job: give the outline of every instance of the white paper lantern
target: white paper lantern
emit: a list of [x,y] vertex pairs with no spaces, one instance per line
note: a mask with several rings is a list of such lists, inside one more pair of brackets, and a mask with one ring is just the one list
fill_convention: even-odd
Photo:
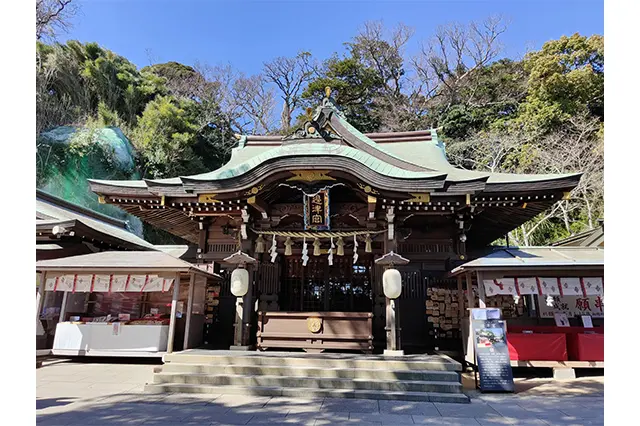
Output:
[[401,293],[401,276],[400,272],[396,269],[391,268],[386,270],[383,274],[383,290],[386,297],[390,299],[395,299],[399,297]]
[[248,291],[249,279],[249,275],[247,270],[243,268],[237,268],[232,271],[231,278],[231,292],[234,296],[239,297],[246,295]]

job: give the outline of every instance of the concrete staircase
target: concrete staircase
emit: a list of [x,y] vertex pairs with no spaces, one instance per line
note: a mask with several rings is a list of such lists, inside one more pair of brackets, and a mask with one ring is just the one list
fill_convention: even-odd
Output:
[[444,355],[411,355],[400,357],[385,357],[378,355],[340,354],[312,354],[285,352],[248,352],[199,350],[195,349],[164,355],[164,365],[156,370],[152,383],[146,385],[145,391],[160,393],[218,393],[269,396],[308,397],[328,397],[468,403],[469,399],[462,391],[460,376],[461,367],[459,363]]

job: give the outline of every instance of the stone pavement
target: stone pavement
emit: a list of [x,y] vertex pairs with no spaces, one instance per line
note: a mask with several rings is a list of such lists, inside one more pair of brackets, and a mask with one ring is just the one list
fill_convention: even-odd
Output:
[[154,365],[148,362],[144,364],[130,364],[119,362],[72,362],[54,360],[45,362],[42,368],[37,369],[36,408],[38,425],[234,425],[244,424],[323,425],[355,424],[362,425],[399,425],[412,424],[456,426],[471,425],[604,425],[604,387],[602,378],[591,378],[558,384],[546,379],[525,379],[516,381],[519,393],[513,395],[484,395],[474,391],[469,392],[473,402],[469,404],[452,404],[404,401],[385,401],[323,398],[315,399],[226,395],[143,394],[144,383],[151,380]]

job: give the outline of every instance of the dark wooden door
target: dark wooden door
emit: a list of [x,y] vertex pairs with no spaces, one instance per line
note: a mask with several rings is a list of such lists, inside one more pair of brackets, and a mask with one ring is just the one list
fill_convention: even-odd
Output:
[[333,265],[329,265],[326,256],[311,257],[304,268],[299,258],[292,256],[285,258],[285,267],[283,271],[283,286],[281,299],[287,301],[282,310],[307,311],[372,312],[372,285],[371,256],[362,256],[357,264],[353,265],[351,256],[334,256]]

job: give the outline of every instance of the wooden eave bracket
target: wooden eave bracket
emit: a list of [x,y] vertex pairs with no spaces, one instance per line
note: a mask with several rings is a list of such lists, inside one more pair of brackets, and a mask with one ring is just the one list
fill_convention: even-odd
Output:
[[247,199],[247,204],[251,206],[261,213],[262,219],[268,219],[269,215],[269,213],[268,206],[262,200],[257,198],[256,196],[252,196]]
[[375,215],[377,200],[377,198],[373,196],[369,195],[367,196],[368,216],[367,218],[369,222],[370,221],[375,220]]

